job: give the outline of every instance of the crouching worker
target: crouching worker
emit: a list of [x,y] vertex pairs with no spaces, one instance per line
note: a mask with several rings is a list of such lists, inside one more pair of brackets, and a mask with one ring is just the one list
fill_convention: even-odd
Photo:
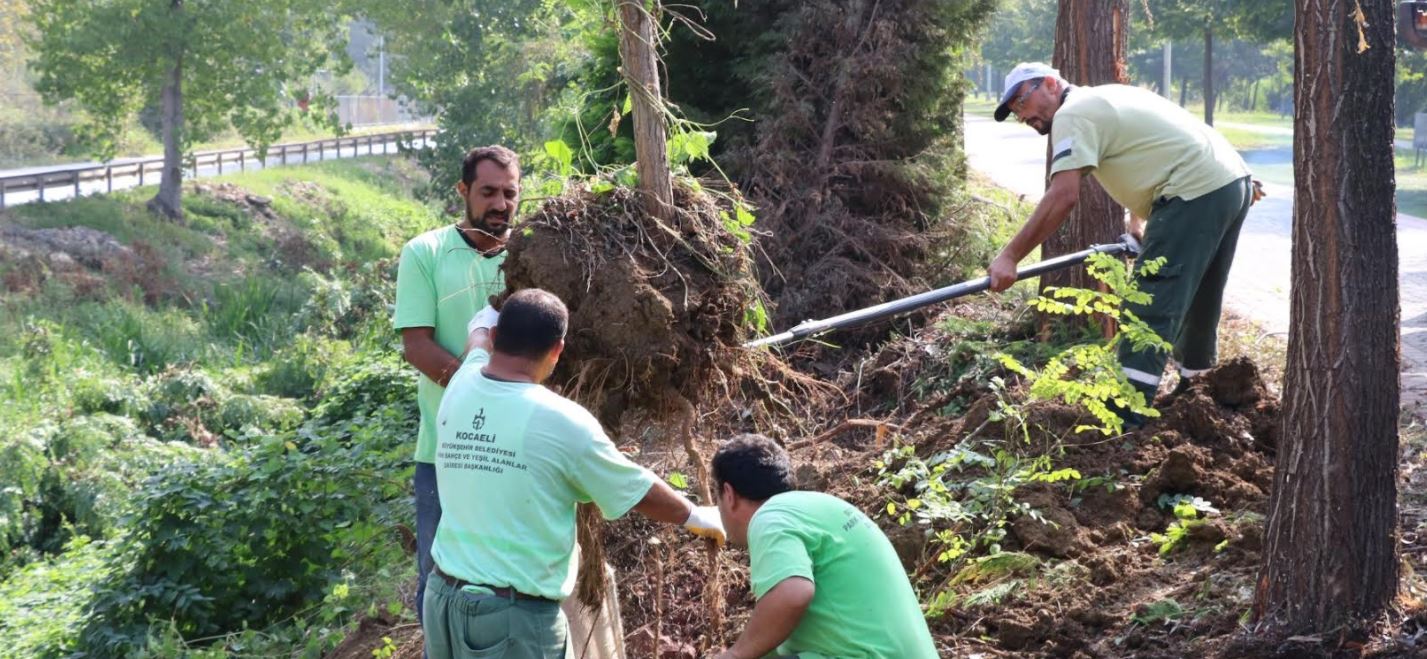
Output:
[[478,313],[465,362],[447,387],[437,417],[436,479],[443,512],[432,549],[435,566],[426,583],[423,624],[429,657],[565,658],[568,626],[559,604],[572,593],[576,575],[576,503],[593,501],[608,520],[635,510],[655,520],[687,526],[693,533],[722,542],[725,534],[714,507],[697,508],[644,467],[637,466],[618,452],[593,416],[577,404],[541,386],[559,361],[567,322],[567,309],[556,296],[536,288],[512,294],[498,314],[488,309]]
[[748,547],[751,562],[750,583],[757,602],[747,626],[734,645],[718,655],[718,659],[754,659],[767,656],[827,659],[837,658],[936,659],[937,652],[908,577],[888,539],[868,517],[851,504],[828,494],[794,490],[788,455],[779,445],[762,435],[743,435],[723,444],[712,460],[712,480],[717,489],[718,507],[731,542]]

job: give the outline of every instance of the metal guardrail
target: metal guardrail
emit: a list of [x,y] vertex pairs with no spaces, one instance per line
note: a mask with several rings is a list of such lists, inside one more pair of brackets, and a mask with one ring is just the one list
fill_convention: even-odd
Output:
[[[321,140],[270,145],[261,157],[255,149],[248,147],[196,152],[183,165],[192,178],[198,178],[200,171],[206,170],[221,175],[226,164],[230,170],[246,171],[249,162],[256,162],[261,167],[307,163],[314,157],[318,161],[334,158],[359,156],[364,146],[368,155],[388,151],[387,145],[425,142],[436,134],[436,129],[416,129]],[[156,183],[161,175],[164,159],[158,156],[116,163],[79,165],[67,168],[45,168],[41,171],[0,177],[0,210],[6,207],[6,195],[27,192],[37,192],[37,201],[46,201],[46,190],[72,191],[72,197],[82,196],[85,183],[90,185],[90,193],[111,192],[115,189],[115,180],[138,179],[132,186],[144,186],[149,179]],[[352,155],[345,155],[349,148]]]

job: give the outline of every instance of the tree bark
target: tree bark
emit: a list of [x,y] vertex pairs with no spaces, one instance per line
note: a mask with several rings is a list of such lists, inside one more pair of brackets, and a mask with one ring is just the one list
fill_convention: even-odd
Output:
[[1263,561],[1256,589],[1254,614],[1264,631],[1277,634],[1315,634],[1342,641],[1365,629],[1394,599],[1398,582],[1396,495],[1400,366],[1398,274],[1393,170],[1394,18],[1392,0],[1300,0],[1296,3],[1294,160],[1295,182],[1291,318],[1283,413]]
[[[1094,85],[1127,82],[1125,63],[1126,41],[1126,0],[1060,0],[1053,59],[1054,65],[1066,80],[1077,85]],[[1089,244],[1113,242],[1124,230],[1124,212],[1092,177],[1082,177],[1079,202],[1065,224],[1042,245],[1042,258],[1049,258],[1085,249]],[[1049,286],[1093,288],[1099,285],[1081,267],[1043,275],[1040,279],[1042,290]]]
[[1207,125],[1212,127],[1215,101],[1215,89],[1213,77],[1213,30],[1207,23],[1204,30],[1205,43],[1204,50],[1204,80],[1203,84],[1204,98],[1204,120]]
[[[183,107],[182,90],[183,54],[180,50],[175,55],[174,64],[161,92],[162,112],[161,120],[164,149],[164,160],[158,192],[148,205],[151,211],[174,220],[181,220],[183,216],[181,202]],[[182,12],[182,0],[172,0],[171,11]]]
[[632,98],[636,155],[640,189],[644,197],[647,211],[660,220],[667,221],[671,218],[673,209],[672,186],[668,161],[666,133],[662,105],[662,96],[655,45],[658,39],[653,21],[642,0],[620,0],[619,7],[621,21],[620,50],[624,78]]

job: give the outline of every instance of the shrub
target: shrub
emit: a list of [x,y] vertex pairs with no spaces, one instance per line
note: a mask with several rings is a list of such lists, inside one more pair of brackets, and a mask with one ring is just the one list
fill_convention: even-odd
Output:
[[246,433],[261,433],[291,430],[301,423],[306,415],[304,409],[293,399],[267,395],[233,394],[220,403],[217,416],[218,428]]
[[73,374],[73,386],[70,392],[72,403],[77,414],[88,414],[103,413],[136,416],[149,407],[150,402],[144,389],[136,383],[134,379],[107,375],[93,374],[81,370]]
[[333,386],[333,394],[298,432],[265,437],[233,454],[232,459],[210,462],[184,461],[149,479],[141,489],[127,535],[108,564],[113,577],[98,585],[82,637],[82,649],[94,655],[113,656],[140,651],[159,625],[184,638],[208,637],[282,620],[324,597],[330,584],[339,578],[343,562],[365,551],[383,528],[380,521],[406,514],[407,450],[415,424],[407,379],[392,359],[369,362]]
[[131,419],[103,413],[75,417],[62,422],[31,428],[0,449],[0,473],[6,474],[7,486],[0,490],[0,548],[9,558],[1,563],[21,564],[56,551],[78,534],[105,538],[131,506],[133,489],[150,474],[178,458],[198,459],[203,455],[184,445],[164,443],[145,436]]
[[262,391],[275,395],[299,399],[305,399],[317,395],[329,377],[329,373],[340,370],[354,359],[352,347],[348,342],[321,337],[308,332],[298,335],[287,345],[277,351],[256,373],[256,384]]

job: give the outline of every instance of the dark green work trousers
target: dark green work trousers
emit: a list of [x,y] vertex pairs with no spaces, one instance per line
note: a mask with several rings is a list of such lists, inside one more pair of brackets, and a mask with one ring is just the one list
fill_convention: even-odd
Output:
[[423,628],[425,635],[425,648],[430,659],[568,659],[572,656],[566,643],[567,623],[559,603],[552,600],[531,600],[497,596],[477,586],[459,588],[444,579],[433,570],[429,575],[424,594]]
[[[1173,357],[1182,369],[1194,372],[1212,367],[1217,357],[1217,333],[1225,287],[1241,229],[1252,200],[1251,177],[1243,177],[1205,195],[1187,201],[1178,197],[1157,199],[1147,223],[1140,263],[1164,257],[1167,261],[1156,274],[1135,273],[1141,290],[1153,296],[1148,305],[1126,304],[1126,308],[1174,346]],[[1158,350],[1134,351],[1128,343],[1120,343],[1119,357],[1128,380],[1152,402],[1169,356]]]

